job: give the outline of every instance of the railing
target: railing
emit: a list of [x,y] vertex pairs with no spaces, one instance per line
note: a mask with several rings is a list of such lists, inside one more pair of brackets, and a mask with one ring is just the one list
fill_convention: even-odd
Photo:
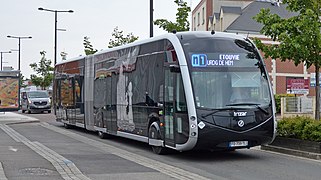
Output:
[[315,97],[311,97],[302,96],[298,97],[285,97],[281,98],[281,117],[287,117],[292,116],[303,115],[307,116],[314,117],[315,111],[314,113],[315,107]]

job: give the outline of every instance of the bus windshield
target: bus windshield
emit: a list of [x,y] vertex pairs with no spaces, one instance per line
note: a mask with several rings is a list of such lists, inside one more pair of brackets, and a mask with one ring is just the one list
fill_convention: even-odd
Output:
[[190,70],[195,102],[197,108],[216,109],[225,108],[231,106],[249,106],[253,105],[260,106],[264,106],[270,104],[271,100],[268,80],[264,65],[255,47],[248,40],[232,39],[220,39],[198,39],[192,40],[183,43],[185,53]]

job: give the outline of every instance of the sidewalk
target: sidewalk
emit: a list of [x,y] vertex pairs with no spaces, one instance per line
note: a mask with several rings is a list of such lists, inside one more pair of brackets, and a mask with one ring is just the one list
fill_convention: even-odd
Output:
[[12,112],[7,112],[3,113],[0,113],[0,180],[17,179],[26,180],[39,179],[56,180],[63,179],[62,177],[52,164],[40,154],[35,150],[40,149],[34,141],[30,141],[19,133],[13,129],[11,125],[15,126],[17,123],[18,127],[21,124],[24,128],[24,123],[39,122],[38,119],[25,116],[24,115]]
[[0,112],[0,124],[6,124],[10,123],[9,124],[15,123],[32,122],[39,122],[39,120],[38,119],[26,116],[24,116],[24,115],[12,112]]

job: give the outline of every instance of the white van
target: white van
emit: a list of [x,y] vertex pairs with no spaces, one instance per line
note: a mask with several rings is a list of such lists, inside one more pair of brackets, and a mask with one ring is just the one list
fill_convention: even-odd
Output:
[[23,114],[26,110],[29,113],[36,112],[40,113],[38,112],[44,113],[42,112],[46,111],[49,113],[51,113],[51,101],[47,91],[43,90],[38,90],[34,91],[27,91],[21,92],[21,109]]

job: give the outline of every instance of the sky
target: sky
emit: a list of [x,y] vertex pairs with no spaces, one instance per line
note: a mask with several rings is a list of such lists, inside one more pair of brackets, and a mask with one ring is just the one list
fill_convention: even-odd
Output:
[[[125,35],[129,33],[139,37],[140,40],[149,38],[150,34],[149,30],[150,24],[149,0],[0,0],[1,4],[0,9],[0,52],[12,51],[12,53],[3,53],[2,66],[12,66],[16,71],[18,68],[18,39],[7,38],[8,35],[13,36],[33,37],[30,39],[21,39],[20,50],[21,55],[20,60],[20,69],[24,77],[29,78],[31,74],[35,74],[28,64],[39,62],[41,58],[40,51],[46,51],[46,58],[54,61],[54,12],[40,11],[37,9],[40,7],[53,10],[73,10],[74,13],[57,12],[58,29],[63,29],[66,31],[57,31],[57,62],[61,61],[60,52],[67,52],[67,59],[85,55],[84,50],[83,41],[85,36],[89,37],[94,48],[100,50],[107,49],[108,43],[113,37],[111,35],[116,26],[121,30],[123,30]],[[176,18],[177,6],[173,0],[154,0],[154,20],[159,19],[166,19],[175,22]],[[201,0],[184,0],[193,10]],[[154,25],[154,37],[167,32]]]

